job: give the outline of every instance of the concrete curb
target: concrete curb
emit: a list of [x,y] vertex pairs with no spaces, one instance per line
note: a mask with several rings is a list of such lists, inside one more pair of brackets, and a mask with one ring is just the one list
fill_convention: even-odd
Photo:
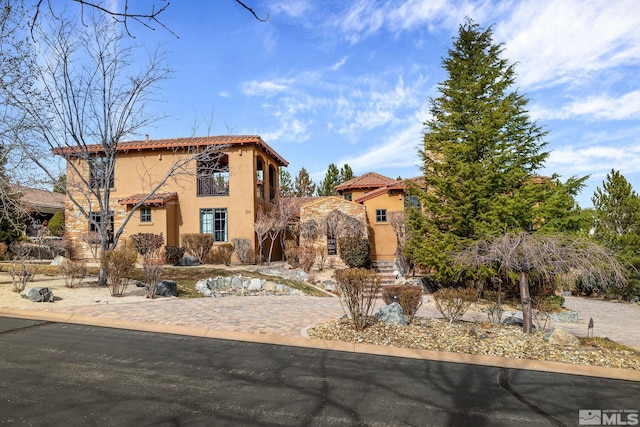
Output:
[[623,380],[640,382],[640,371],[626,369],[570,364],[556,362],[486,356],[418,349],[414,349],[313,339],[303,337],[306,329],[301,330],[301,337],[294,337],[219,330],[215,329],[141,322],[38,311],[4,309],[0,308],[0,317],[7,317],[103,327],[208,338],[296,347],[359,353],[464,364],[567,374]]

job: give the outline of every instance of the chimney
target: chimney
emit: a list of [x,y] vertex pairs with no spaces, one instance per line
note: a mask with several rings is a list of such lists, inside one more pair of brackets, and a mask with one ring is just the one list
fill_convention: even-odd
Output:
[[146,142],[149,142],[149,136],[150,135],[146,134]]

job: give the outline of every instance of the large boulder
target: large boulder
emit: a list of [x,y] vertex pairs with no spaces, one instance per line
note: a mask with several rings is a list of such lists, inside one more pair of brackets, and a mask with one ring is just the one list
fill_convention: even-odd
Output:
[[54,302],[54,297],[53,293],[49,288],[45,287],[34,287],[25,289],[19,294],[24,298],[29,300],[33,302]]
[[579,347],[580,343],[579,339],[574,335],[560,328],[556,327],[544,335],[543,339],[551,344],[552,344],[564,347]]
[[51,261],[50,266],[60,266],[67,258],[61,255],[58,255]]
[[248,291],[260,291],[263,287],[263,286],[266,282],[266,280],[257,278],[252,278],[249,283],[249,284],[247,288]]
[[208,278],[210,279],[201,279],[197,281],[195,287],[197,292],[201,294],[206,297],[211,297],[215,296],[215,283],[214,279]]
[[164,280],[156,285],[155,295],[169,297],[178,297],[177,282],[170,280]]
[[378,320],[385,323],[390,324],[388,325],[404,326],[408,325],[409,319],[404,313],[402,307],[396,302],[388,305],[380,308],[380,310],[373,316]]
[[181,258],[178,264],[180,266],[197,266],[201,264],[195,256],[186,256],[182,258]]

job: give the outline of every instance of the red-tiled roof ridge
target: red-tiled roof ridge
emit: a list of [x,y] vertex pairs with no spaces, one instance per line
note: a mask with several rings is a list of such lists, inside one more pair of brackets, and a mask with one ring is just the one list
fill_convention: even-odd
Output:
[[[155,193],[148,198],[143,204],[146,205],[163,205],[170,201],[175,200],[179,197],[177,192],[171,192],[169,193]],[[134,205],[140,202],[148,194],[141,193],[131,195],[117,200],[120,205]]]
[[[288,162],[270,146],[257,135],[219,135],[217,136],[183,137],[166,139],[150,139],[122,142],[117,145],[117,151],[135,151],[174,148],[182,148],[211,145],[232,145],[255,144],[261,148],[282,166],[288,166]],[[77,146],[54,148],[53,153],[59,155],[72,154],[79,151]],[[104,150],[101,144],[87,145],[83,150],[84,151],[99,153]]]
[[348,189],[371,188],[378,188],[390,185],[396,185],[401,182],[375,172],[369,172],[342,183],[335,187],[336,191],[343,191]]

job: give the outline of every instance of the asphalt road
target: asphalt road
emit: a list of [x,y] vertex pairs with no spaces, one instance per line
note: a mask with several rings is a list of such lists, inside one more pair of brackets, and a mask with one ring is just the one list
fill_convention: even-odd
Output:
[[640,383],[614,380],[409,359],[141,332],[0,317],[0,425],[67,426],[85,425],[116,426],[186,425],[221,426],[283,425],[300,426],[464,426],[577,425],[579,409],[639,410]]

